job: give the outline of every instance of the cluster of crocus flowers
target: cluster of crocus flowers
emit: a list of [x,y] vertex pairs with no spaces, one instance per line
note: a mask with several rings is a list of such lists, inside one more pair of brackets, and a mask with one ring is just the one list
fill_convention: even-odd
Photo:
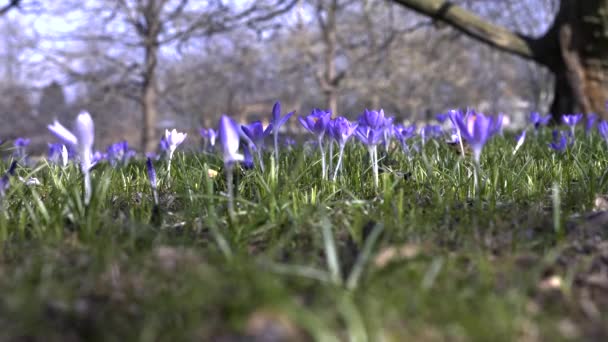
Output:
[[[373,184],[377,189],[379,185],[378,145],[383,143],[388,154],[392,146],[391,138],[398,141],[404,154],[411,160],[411,148],[407,141],[416,136],[416,126],[396,123],[393,117],[387,117],[383,110],[365,110],[354,123],[341,116],[332,119],[329,111],[315,109],[307,116],[299,117],[299,121],[306,130],[314,135],[321,154],[322,178],[336,181],[342,169],[345,146],[353,136],[367,149],[373,172]],[[210,128],[199,130],[207,145],[215,146],[216,138],[220,140],[226,178],[229,211],[233,216],[234,208],[233,172],[235,163],[240,162],[243,168],[253,168],[256,158],[263,173],[265,144],[270,135],[274,135],[276,164],[278,169],[279,153],[278,139],[280,127],[284,125],[294,112],[281,115],[280,103],[276,102],[273,108],[270,123],[265,127],[261,121],[240,125],[226,115],[222,115],[216,130]],[[89,204],[91,197],[91,183],[89,171],[97,160],[105,159],[113,165],[127,163],[135,154],[124,141],[111,145],[105,153],[93,152],[94,126],[91,116],[86,112],[80,112],[76,118],[73,130],[69,130],[56,121],[47,127],[64,143],[49,145],[49,160],[66,166],[70,152],[76,151],[84,177],[85,204]],[[437,121],[444,122],[449,119],[452,123],[452,143],[460,143],[462,153],[464,141],[471,147],[475,169],[475,188],[478,189],[478,174],[481,170],[481,156],[483,148],[493,136],[500,133],[503,123],[503,115],[489,116],[469,110],[465,114],[457,109],[437,116]],[[570,127],[570,131],[553,131],[553,141],[547,145],[557,151],[564,151],[574,142],[574,127],[584,118],[582,114],[562,116],[562,122]],[[167,174],[170,175],[172,157],[178,146],[183,143],[187,135],[174,129],[166,131],[160,143],[168,159]],[[418,131],[423,146],[429,139],[449,136],[449,128],[434,124],[428,124]],[[157,179],[152,160],[148,157],[146,165],[155,202],[158,206]],[[550,117],[532,113],[530,120],[536,129],[547,124]],[[525,142],[527,129],[524,129],[518,137],[512,154],[515,155]],[[597,124],[601,135],[608,143],[608,122],[600,120]],[[586,129],[590,131],[597,120],[597,116],[589,116]],[[337,163],[333,169],[333,145],[339,146]],[[14,141],[17,148],[27,146],[27,141]],[[326,149],[329,149],[329,168],[327,161]],[[294,142],[291,138],[284,137],[286,141]],[[416,141],[415,150],[420,151]],[[428,163],[424,152],[422,158]],[[245,144],[239,144],[242,138]]]
[[93,165],[92,160],[93,153],[92,150],[94,142],[94,123],[92,118],[88,112],[82,111],[77,115],[74,126],[73,132],[69,130],[56,120],[53,124],[48,126],[48,129],[64,142],[64,143],[73,147],[77,150],[80,163],[81,170],[84,176],[84,184],[85,194],[84,199],[85,205],[89,204],[92,193],[90,175],[90,169]]
[[127,141],[121,141],[111,145],[107,147],[107,152],[104,158],[109,161],[112,166],[121,165],[126,165],[132,157],[133,158],[136,154],[135,150],[130,149]]

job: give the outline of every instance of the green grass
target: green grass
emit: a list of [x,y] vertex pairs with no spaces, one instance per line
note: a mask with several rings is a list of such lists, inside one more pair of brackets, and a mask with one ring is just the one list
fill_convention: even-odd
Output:
[[[37,177],[43,185],[27,187],[14,176],[0,209],[0,238],[3,242],[0,260],[0,336],[4,339],[31,338],[49,340],[230,340],[242,337],[360,341],[447,340],[551,340],[595,338],[607,335],[608,306],[596,305],[599,314],[591,320],[582,303],[578,278],[585,275],[607,233],[582,231],[597,194],[608,193],[608,161],[605,142],[596,135],[585,137],[581,131],[575,145],[562,155],[547,148],[550,132],[536,138],[532,133],[520,151],[513,157],[514,138],[497,137],[483,150],[481,193],[475,193],[472,176],[473,164],[445,144],[432,141],[425,147],[426,161],[418,153],[411,162],[396,149],[387,156],[379,152],[381,169],[379,189],[375,189],[366,149],[350,143],[344,158],[344,172],[335,183],[320,180],[320,155],[314,148],[282,149],[278,175],[273,172],[271,153],[266,154],[266,172],[236,168],[236,216],[228,216],[221,158],[209,154],[176,153],[169,181],[164,160],[155,163],[159,178],[160,210],[155,211],[143,160],[116,169],[101,164],[92,171],[94,194],[89,208],[82,204],[82,176],[74,164],[65,169],[42,162],[33,168],[18,168],[19,177]],[[548,273],[560,276],[560,289],[541,290]],[[591,252],[570,253],[591,240]],[[560,208],[554,208],[553,185],[558,188]],[[220,172],[216,178],[207,177],[209,167]]]

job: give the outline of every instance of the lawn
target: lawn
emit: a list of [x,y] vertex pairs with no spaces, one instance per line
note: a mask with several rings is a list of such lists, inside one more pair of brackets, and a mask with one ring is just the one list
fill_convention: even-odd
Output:
[[[608,340],[608,202],[602,195],[608,193],[608,156],[606,143],[596,131],[588,135],[578,129],[574,143],[561,153],[550,149],[551,129],[542,127],[537,134],[531,129],[523,146],[514,156],[515,136],[507,132],[492,139],[482,151],[478,187],[474,183],[472,158],[440,138],[430,140],[409,159],[397,144],[378,146],[379,186],[375,188],[368,150],[358,143],[349,143],[344,151],[343,170],[335,182],[321,179],[320,153],[313,143],[282,147],[278,164],[271,150],[264,154],[265,168],[244,169],[239,163],[234,168],[234,214],[228,212],[223,157],[218,153],[176,150],[168,177],[166,159],[154,160],[158,181],[159,205],[155,206],[145,163],[141,158],[119,167],[100,162],[91,172],[93,191],[90,204],[83,204],[83,176],[76,164],[63,167],[42,160],[27,167],[20,163],[0,205],[0,294],[0,339],[13,341],[48,340],[66,341],[124,340],[295,341],[299,340],[406,341],[511,341]],[[18,179],[38,178],[39,185],[27,185]],[[0,164],[2,174],[10,166],[10,158]]]

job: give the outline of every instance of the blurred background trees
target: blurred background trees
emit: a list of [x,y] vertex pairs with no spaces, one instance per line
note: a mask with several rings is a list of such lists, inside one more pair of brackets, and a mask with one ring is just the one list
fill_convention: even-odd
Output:
[[[471,107],[490,113],[503,112],[521,124],[530,111],[549,112],[556,84],[553,70],[531,60],[500,51],[490,44],[483,44],[435,16],[422,15],[403,4],[407,1],[371,0],[274,0],[252,1],[135,0],[38,2],[22,0],[0,19],[0,88],[5,95],[0,100],[0,116],[8,123],[0,126],[0,139],[28,136],[41,144],[50,139],[45,126],[55,118],[69,124],[78,110],[88,109],[96,121],[98,149],[122,138],[141,150],[154,150],[163,129],[173,127],[190,132],[194,139],[200,126],[214,126],[222,113],[228,113],[243,121],[268,118],[273,102],[280,99],[284,109],[303,114],[318,106],[355,118],[364,108],[383,108],[401,120],[422,121],[448,109]],[[542,36],[550,27],[560,9],[561,2],[555,0],[505,1],[459,0],[452,3],[480,18],[513,32],[532,37]]]

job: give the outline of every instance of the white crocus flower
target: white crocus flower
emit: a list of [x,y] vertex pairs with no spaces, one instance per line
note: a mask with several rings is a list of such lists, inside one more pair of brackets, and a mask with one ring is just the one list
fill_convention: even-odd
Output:
[[[69,130],[56,120],[53,124],[48,126],[48,129],[67,144],[72,145],[78,152],[81,169],[84,175],[85,187],[85,204],[88,205],[91,198],[91,184],[89,171],[92,166],[92,150],[94,142],[94,123],[92,118],[89,113],[85,111],[81,111],[76,118],[73,131]],[[62,149],[62,157],[64,160],[64,165],[67,158],[67,149]]]
[[166,146],[168,153],[168,175],[170,178],[170,174],[171,164],[172,158],[175,151],[178,146],[183,143],[187,136],[187,133],[179,132],[174,128],[171,132],[166,128],[164,138]]

